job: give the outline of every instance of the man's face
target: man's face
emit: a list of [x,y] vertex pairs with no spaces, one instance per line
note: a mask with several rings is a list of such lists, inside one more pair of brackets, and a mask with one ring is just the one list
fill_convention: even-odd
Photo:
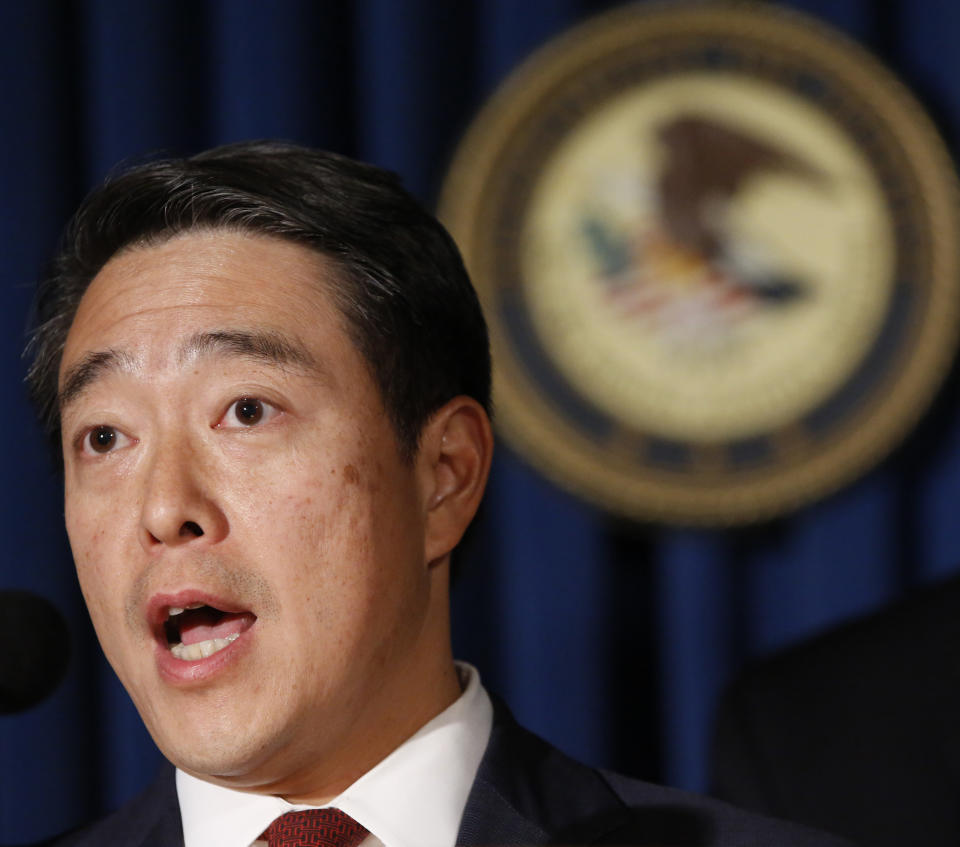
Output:
[[345,332],[344,320],[325,293],[338,273],[323,258],[298,245],[257,236],[215,232],[184,235],[158,246],[125,251],[105,265],[84,295],[66,343],[61,373],[67,526],[82,589],[103,649],[163,752],[181,768],[226,784],[292,796],[339,790],[383,755],[388,736],[403,738],[456,696],[437,680],[447,674],[446,592],[425,554],[424,476],[417,460],[405,464],[369,370]]

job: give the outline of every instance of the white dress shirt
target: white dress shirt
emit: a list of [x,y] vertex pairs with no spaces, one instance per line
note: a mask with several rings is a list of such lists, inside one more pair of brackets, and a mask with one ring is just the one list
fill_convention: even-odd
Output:
[[[493,711],[490,699],[480,682],[476,669],[464,663],[457,663],[464,691],[451,706],[423,726],[420,730],[328,804],[347,813],[370,832],[360,847],[454,847],[464,807],[491,732]],[[186,847],[254,847],[260,834],[282,813],[317,807],[289,804],[280,797],[237,791],[197,779],[177,769],[176,784]]]

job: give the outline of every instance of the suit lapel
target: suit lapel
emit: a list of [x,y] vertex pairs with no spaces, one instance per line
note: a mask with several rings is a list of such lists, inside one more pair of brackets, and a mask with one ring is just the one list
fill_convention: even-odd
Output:
[[158,778],[143,797],[144,803],[142,807],[145,813],[141,819],[140,840],[131,839],[131,844],[140,847],[184,847],[183,833],[175,782],[175,773],[173,767],[166,767]]
[[479,845],[537,845],[551,843],[593,843],[621,823],[625,815],[625,806],[596,771],[574,761],[518,725],[504,705],[494,700],[494,727],[465,808],[457,841],[458,847],[475,847]]
[[457,838],[457,847],[474,847],[478,845],[506,845],[511,844],[540,845],[548,842],[548,833],[534,821],[527,818],[511,805],[499,792],[496,787],[484,778],[478,777],[470,793]]
[[147,790],[122,810],[119,815],[110,821],[109,831],[99,834],[106,837],[106,843],[131,847],[184,847],[183,833],[175,782],[175,772],[172,766],[165,765],[156,779]]

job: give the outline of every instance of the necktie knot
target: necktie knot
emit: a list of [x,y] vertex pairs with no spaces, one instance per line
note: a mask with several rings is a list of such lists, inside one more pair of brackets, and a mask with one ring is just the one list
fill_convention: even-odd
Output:
[[272,822],[264,834],[269,847],[357,847],[367,834],[365,828],[339,809],[331,808],[323,808],[286,813]]

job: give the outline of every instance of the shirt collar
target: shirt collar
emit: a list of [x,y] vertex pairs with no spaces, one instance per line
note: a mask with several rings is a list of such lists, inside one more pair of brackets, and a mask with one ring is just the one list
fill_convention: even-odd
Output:
[[[363,825],[387,847],[452,847],[455,843],[463,811],[492,728],[493,709],[475,668],[464,663],[457,663],[464,690],[459,698],[331,802]],[[197,779],[177,769],[176,784],[184,831],[185,847],[249,847],[273,819],[286,812],[312,807],[290,804],[278,797],[237,791]]]

